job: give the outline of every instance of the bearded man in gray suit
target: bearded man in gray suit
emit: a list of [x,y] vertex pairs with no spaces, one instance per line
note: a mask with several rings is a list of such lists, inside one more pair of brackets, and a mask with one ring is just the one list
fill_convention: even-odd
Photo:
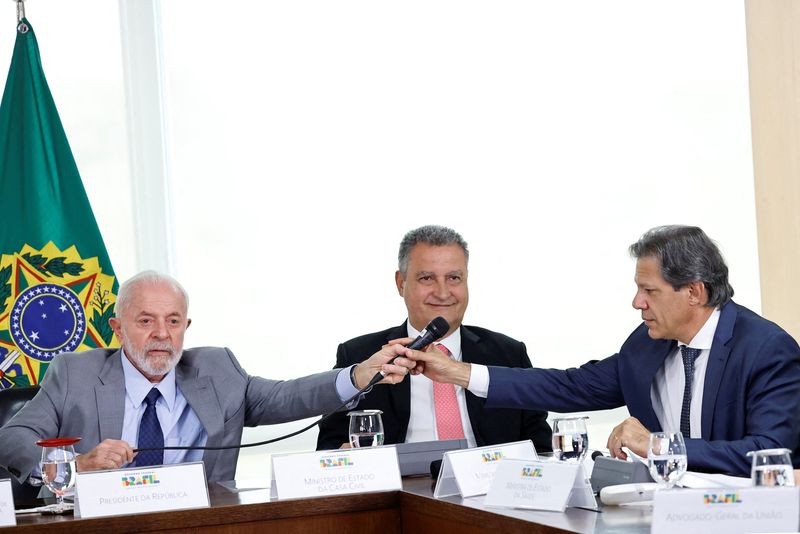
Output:
[[143,448],[140,430],[148,422],[148,435],[155,429],[163,446],[200,447],[234,446],[240,444],[243,427],[279,423],[331,412],[364,387],[377,372],[385,373],[384,383],[399,383],[415,363],[405,358],[409,351],[397,345],[384,348],[359,365],[280,382],[247,375],[228,348],[207,347],[183,350],[184,333],[192,321],[188,318],[188,295],[174,278],[148,270],[121,284],[116,303],[116,316],[109,321],[122,349],[99,349],[57,356],[50,365],[37,395],[0,430],[0,465],[23,482],[36,472],[41,453],[36,440],[55,437],[82,437],[76,446],[78,471],[83,471],[203,460],[208,481],[234,479],[239,450],[172,450],[136,453],[134,447]]

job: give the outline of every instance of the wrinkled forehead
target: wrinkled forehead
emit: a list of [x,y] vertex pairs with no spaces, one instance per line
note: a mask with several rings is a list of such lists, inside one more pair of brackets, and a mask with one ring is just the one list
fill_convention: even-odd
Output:
[[655,256],[644,256],[637,259],[636,263],[634,279],[637,283],[652,282],[665,282],[665,281],[661,272],[661,263],[659,258]]
[[134,316],[144,313],[165,316],[177,314],[184,317],[188,314],[187,304],[183,294],[171,285],[165,282],[154,282],[143,281],[130,288],[129,304],[122,314]]

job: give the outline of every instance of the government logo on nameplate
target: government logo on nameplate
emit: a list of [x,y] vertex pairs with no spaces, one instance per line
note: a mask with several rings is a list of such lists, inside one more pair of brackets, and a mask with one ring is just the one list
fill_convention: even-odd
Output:
[[402,489],[402,484],[396,450],[394,446],[359,448],[272,455],[272,473],[271,496],[279,499],[300,498],[370,492],[398,490]]
[[449,452],[444,454],[441,468],[434,492],[434,497],[438,498],[460,494],[463,498],[487,493],[489,487],[494,477],[499,461],[506,458],[532,461],[538,459],[534,446],[530,440],[511,443]]
[[0,480],[0,527],[16,525],[15,512],[12,490],[11,481],[8,479]]
[[800,487],[751,487],[745,488],[682,489],[659,490],[655,492],[652,526],[652,533],[706,534],[710,532],[740,533],[761,532],[797,532],[800,525]]
[[587,481],[583,464],[549,461],[502,460],[499,464],[493,480],[483,504],[490,506],[531,509],[563,512],[567,506],[578,506],[596,509],[597,505]]
[[79,508],[80,517],[87,518],[209,507],[209,499],[203,461],[181,464],[77,473],[76,484],[76,508]]

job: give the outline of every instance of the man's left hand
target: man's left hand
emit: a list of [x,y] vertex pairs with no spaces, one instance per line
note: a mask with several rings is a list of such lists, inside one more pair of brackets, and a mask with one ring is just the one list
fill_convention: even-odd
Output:
[[[415,367],[416,363],[406,357],[411,351],[401,345],[384,345],[382,349],[363,362],[360,363],[356,366],[354,375],[357,389],[364,389],[377,372],[384,372],[384,378],[378,383],[388,383],[395,384],[401,382],[411,369]],[[398,357],[394,362],[389,363],[394,357]]]
[[632,452],[641,457],[646,458],[649,441],[650,431],[641,424],[637,418],[629,417],[619,425],[613,429],[608,439],[607,447],[612,456],[621,459],[627,459],[627,455],[621,448],[626,447]]

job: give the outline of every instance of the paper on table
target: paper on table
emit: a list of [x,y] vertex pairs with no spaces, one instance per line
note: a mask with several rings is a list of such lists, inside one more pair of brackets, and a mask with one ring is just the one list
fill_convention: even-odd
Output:
[[[718,474],[712,474],[687,471],[677,483],[677,486],[691,489],[710,488],[741,488],[748,487],[752,485],[751,479],[746,477],[740,477]],[[647,458],[642,458],[625,447],[623,448],[627,453],[630,460],[643,462],[646,466],[648,463]]]
[[702,473],[687,471],[678,482],[679,486],[692,489],[709,488],[741,488],[753,486],[750,478],[738,477],[727,475]]

